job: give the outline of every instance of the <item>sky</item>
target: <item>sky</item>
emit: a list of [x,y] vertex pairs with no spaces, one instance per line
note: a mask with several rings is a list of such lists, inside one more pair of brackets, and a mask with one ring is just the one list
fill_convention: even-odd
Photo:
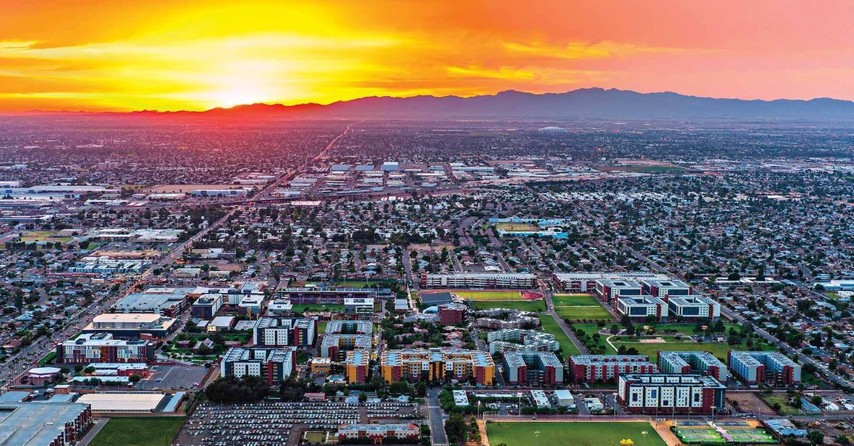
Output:
[[670,91],[699,96],[757,99],[832,97],[854,101],[854,1],[718,0],[467,1],[463,0],[355,1],[83,0],[0,0],[0,112],[71,110],[92,111],[169,110],[201,110],[247,103],[327,103],[367,96],[460,95],[492,94],[509,89],[539,93],[560,92],[589,87],[617,88],[646,92]]

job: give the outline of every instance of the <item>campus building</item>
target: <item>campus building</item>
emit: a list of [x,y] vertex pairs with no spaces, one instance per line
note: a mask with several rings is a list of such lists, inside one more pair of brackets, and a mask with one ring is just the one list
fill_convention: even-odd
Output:
[[314,346],[317,335],[317,328],[315,319],[262,317],[258,319],[253,328],[253,343],[258,346],[285,346],[308,347]]
[[210,320],[214,318],[216,314],[223,305],[223,296],[219,294],[205,294],[198,298],[192,305],[191,310],[191,314],[195,317],[205,320]]
[[135,313],[130,314],[108,313],[104,313],[93,318],[93,322],[83,328],[83,333],[106,332],[111,334],[117,338],[139,338],[144,336],[148,337],[161,338],[166,336],[176,329],[176,319],[152,313],[147,314]]
[[618,313],[622,316],[627,316],[633,319],[645,319],[650,316],[654,316],[657,320],[662,322],[666,321],[669,313],[667,303],[659,297],[643,295],[639,296],[621,297],[617,299],[615,307]]
[[344,304],[345,299],[360,298],[372,298],[379,299],[392,297],[391,289],[385,288],[324,288],[281,288],[276,291],[277,297],[286,299],[293,304]]
[[508,383],[524,385],[528,384],[550,386],[562,384],[564,380],[564,368],[561,362],[554,353],[538,351],[513,351],[504,354],[504,369],[505,377]]
[[642,287],[640,283],[631,279],[600,279],[595,281],[595,293],[603,302],[610,303],[616,299],[622,297],[640,296],[642,293]]
[[381,375],[386,382],[397,382],[405,379],[411,381],[440,381],[454,379],[463,381],[472,378],[480,385],[492,385],[495,377],[495,365],[490,354],[475,350],[466,350],[447,348],[441,349],[421,349],[387,350],[383,352],[380,363]]
[[418,425],[410,424],[343,424],[338,427],[337,435],[339,443],[346,443],[356,441],[368,444],[377,444],[390,443],[394,444],[402,442],[417,442],[420,437],[420,429]]
[[630,279],[640,281],[648,279],[652,280],[656,279],[665,280],[669,279],[668,275],[646,272],[572,272],[570,273],[555,273],[553,279],[554,282],[560,290],[573,293],[583,293],[594,292],[596,285],[596,281],[602,279],[610,279],[614,280],[625,279]]
[[630,413],[649,413],[710,414],[722,410],[725,405],[725,386],[711,376],[692,374],[626,374],[620,375],[618,385],[618,401],[626,407]]
[[488,332],[487,337],[491,354],[498,353],[503,353],[509,351],[558,351],[560,347],[559,343],[552,334],[541,331],[520,329],[514,328]]
[[456,325],[464,322],[467,309],[465,305],[454,303],[449,303],[438,306],[438,314],[439,320],[442,325]]
[[374,312],[375,298],[370,298],[361,297],[359,298],[344,298],[344,314],[358,317],[369,318]]
[[683,296],[692,294],[692,288],[687,284],[681,280],[673,279],[646,278],[639,281],[642,285],[644,294],[657,297],[666,301],[669,296]]
[[295,369],[295,347],[278,348],[248,347],[236,347],[229,349],[222,358],[220,372],[221,377],[233,376],[239,378],[243,376],[254,376],[264,378],[269,385],[278,384],[288,379]]
[[346,353],[346,357],[343,363],[345,370],[345,374],[348,384],[359,383],[365,383],[368,377],[370,350],[353,350]]
[[660,351],[658,354],[658,367],[664,373],[679,373],[683,374],[698,373],[706,374],[713,377],[722,383],[726,383],[729,379],[729,373],[725,364],[712,354],[708,352],[690,351]]
[[345,357],[345,352],[353,350],[370,350],[372,345],[372,338],[370,335],[356,334],[325,334],[322,339],[320,349],[320,357],[329,358],[336,361],[340,360]]
[[622,374],[639,373],[657,373],[658,369],[655,364],[649,362],[647,356],[643,355],[576,355],[569,358],[569,366],[573,382],[585,382],[589,383],[604,382],[615,380]]
[[66,446],[78,444],[92,424],[92,412],[89,404],[65,402],[61,403],[27,402],[2,402],[0,406],[0,412],[4,412],[0,420],[0,440],[2,444],[20,446]]
[[75,339],[68,340],[56,346],[57,362],[71,364],[108,363],[145,363],[154,359],[154,345],[148,341],[139,339],[133,340],[122,340],[114,339],[110,333],[85,333],[80,335]]
[[186,309],[189,305],[189,300],[188,296],[195,289],[189,288],[150,288],[140,293],[132,293],[127,295],[114,304],[111,309],[114,313],[155,313],[170,317],[175,317]]
[[528,273],[468,273],[434,274],[424,273],[421,277],[421,288],[535,288],[537,285],[537,275]]
[[667,300],[668,307],[672,316],[687,319],[707,319],[718,320],[720,317],[720,304],[708,297],[701,295],[688,295],[684,296],[670,296]]
[[801,382],[801,366],[786,356],[778,352],[768,351],[730,351],[729,356],[729,362],[730,368],[734,375],[747,384],[753,384],[767,382],[786,386],[795,385]]

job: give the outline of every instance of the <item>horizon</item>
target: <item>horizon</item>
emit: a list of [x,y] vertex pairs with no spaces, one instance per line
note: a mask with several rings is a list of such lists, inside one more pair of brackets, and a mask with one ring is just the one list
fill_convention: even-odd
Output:
[[87,3],[53,0],[48,5],[12,0],[0,21],[0,114],[67,112],[199,111],[253,104],[325,104],[369,97],[457,96],[464,97],[491,95],[510,90],[541,94],[589,88],[618,89],[643,93],[670,92],[687,96],[757,100],[830,98],[854,101],[854,67],[853,30],[845,24],[854,13],[854,4],[843,2],[724,2],[687,3],[669,0],[656,3],[598,2],[467,2],[453,6],[439,2],[406,3],[371,1],[355,4],[333,1],[314,3],[256,1],[235,5],[222,1],[204,2],[195,0],[177,5],[159,0],[134,8],[117,2]]

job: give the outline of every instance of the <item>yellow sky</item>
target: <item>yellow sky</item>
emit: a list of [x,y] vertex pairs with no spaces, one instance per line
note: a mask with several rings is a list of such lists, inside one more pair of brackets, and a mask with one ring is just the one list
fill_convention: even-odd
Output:
[[513,89],[543,93],[596,86],[652,91],[671,90],[689,94],[754,98],[834,96],[854,99],[854,32],[847,20],[854,16],[854,2],[751,1],[687,2],[679,0],[523,1],[329,1],[323,2],[154,0],[130,1],[0,0],[0,111],[75,110],[201,109],[255,102],[324,103],[372,95],[458,94],[467,96]]

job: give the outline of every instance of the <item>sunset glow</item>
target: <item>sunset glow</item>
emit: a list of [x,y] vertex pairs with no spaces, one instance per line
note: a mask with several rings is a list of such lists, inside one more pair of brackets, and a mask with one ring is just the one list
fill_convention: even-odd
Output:
[[482,1],[302,2],[258,1],[243,2],[150,0],[145,2],[5,0],[0,5],[0,112],[39,110],[197,110],[256,102],[292,104],[308,102],[325,103],[374,95],[410,96],[419,94],[472,96],[514,89],[535,92],[558,92],[593,86],[643,91],[670,91],[701,96],[773,99],[827,97],[854,99],[854,26],[854,3],[842,1],[663,1],[641,2],[620,0],[579,2]]

